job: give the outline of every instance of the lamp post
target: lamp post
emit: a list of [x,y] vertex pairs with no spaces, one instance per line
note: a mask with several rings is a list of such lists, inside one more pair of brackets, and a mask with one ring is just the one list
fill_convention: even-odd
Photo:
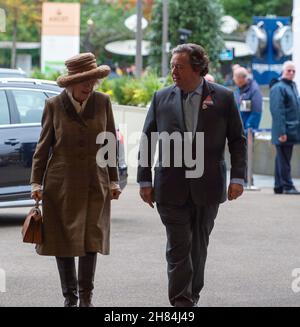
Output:
[[163,0],[163,24],[162,43],[162,77],[166,77],[168,74],[169,69],[168,68],[168,55],[169,51],[168,32],[168,22],[169,18],[168,9],[168,0]]
[[142,29],[142,19],[143,15],[142,6],[142,0],[137,0],[137,8],[136,6],[137,12],[137,21],[136,40],[136,53],[135,64],[136,68],[135,75],[137,77],[141,77],[142,73],[143,64],[142,49],[143,30]]
[[187,42],[189,37],[192,33],[192,31],[188,29],[183,28],[179,28],[178,30],[179,34],[179,43],[182,44],[186,43]]
[[93,52],[93,47],[91,43],[90,38],[93,32],[94,24],[94,22],[90,17],[87,21],[87,31],[85,39],[83,45],[86,51],[91,52]]

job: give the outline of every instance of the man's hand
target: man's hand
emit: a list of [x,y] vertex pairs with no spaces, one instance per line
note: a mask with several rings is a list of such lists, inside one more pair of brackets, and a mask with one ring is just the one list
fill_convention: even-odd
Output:
[[287,135],[285,134],[283,135],[282,135],[277,139],[282,143],[288,142],[287,141]]
[[149,204],[150,207],[154,208],[154,191],[153,187],[141,187],[140,190],[140,195],[143,201]]
[[231,183],[230,184],[228,190],[228,200],[230,201],[236,199],[242,195],[243,191],[243,186],[239,184]]

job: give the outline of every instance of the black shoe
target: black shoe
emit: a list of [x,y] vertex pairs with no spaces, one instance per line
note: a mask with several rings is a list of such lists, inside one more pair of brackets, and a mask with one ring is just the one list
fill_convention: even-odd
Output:
[[282,187],[278,187],[276,188],[275,186],[274,191],[274,193],[277,194],[282,194],[283,192],[283,188]]
[[292,189],[283,190],[283,194],[298,195],[300,195],[300,193],[296,188],[292,188]]

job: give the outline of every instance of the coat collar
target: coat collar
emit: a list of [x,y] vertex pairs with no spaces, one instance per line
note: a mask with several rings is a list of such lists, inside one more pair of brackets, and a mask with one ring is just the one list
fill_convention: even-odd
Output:
[[[203,102],[209,94],[210,95],[213,97],[213,96],[215,92],[213,85],[213,83],[208,82],[204,79],[203,78],[202,94],[202,98],[201,102]],[[176,101],[179,101],[179,98],[177,97],[180,97],[180,103],[181,101],[181,92],[180,88],[175,85],[173,85],[172,92],[170,93],[174,93],[176,96]]]
[[61,94],[61,98],[64,110],[65,110],[69,117],[77,122],[86,126],[86,120],[94,117],[95,109],[95,93],[91,94],[85,107],[82,114],[80,115],[78,114],[71,101],[65,89]]
[[[173,98],[172,103],[174,106],[177,119],[180,124],[182,130],[186,132],[186,128],[184,122],[183,108],[182,101],[182,93],[180,88],[175,85],[174,84],[171,93],[172,96],[173,94]],[[204,128],[203,124],[202,109],[203,101],[210,95],[214,103],[216,102],[214,100],[215,90],[213,86],[213,83],[208,82],[204,79],[203,78],[202,95],[200,105],[198,118],[197,127],[196,131],[200,131]]]

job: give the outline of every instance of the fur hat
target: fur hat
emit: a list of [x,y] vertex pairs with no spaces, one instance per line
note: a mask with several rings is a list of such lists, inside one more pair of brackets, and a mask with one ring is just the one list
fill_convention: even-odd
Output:
[[57,78],[57,84],[61,87],[66,87],[70,85],[93,79],[100,79],[104,78],[110,74],[110,66],[102,65],[97,67],[96,60],[95,56],[91,53],[81,53],[83,54],[76,55],[65,61],[66,66],[68,71],[66,75],[62,75]]

